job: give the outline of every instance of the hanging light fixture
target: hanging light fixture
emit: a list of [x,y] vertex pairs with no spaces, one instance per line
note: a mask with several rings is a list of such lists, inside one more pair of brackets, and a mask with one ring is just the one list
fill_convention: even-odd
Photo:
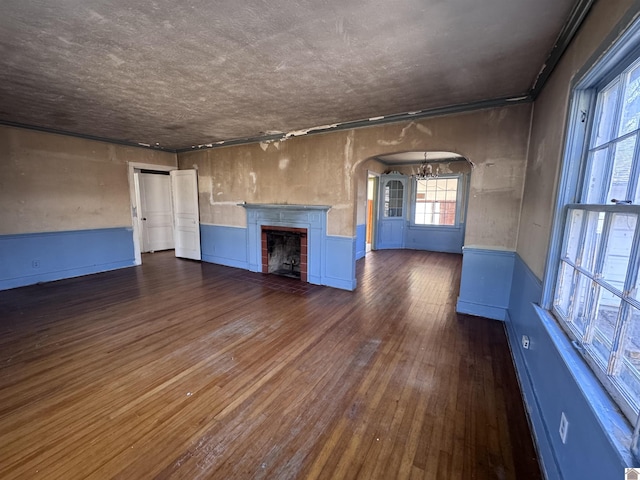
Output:
[[424,180],[430,178],[434,178],[438,177],[439,173],[439,165],[436,165],[435,172],[432,164],[428,163],[427,158],[427,153],[425,150],[424,155],[424,159],[423,163],[419,165],[418,169],[418,173],[413,175],[413,177],[419,180]]

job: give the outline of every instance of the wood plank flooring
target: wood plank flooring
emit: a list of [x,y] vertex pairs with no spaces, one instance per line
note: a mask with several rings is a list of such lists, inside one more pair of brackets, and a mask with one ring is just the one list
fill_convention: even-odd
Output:
[[347,292],[205,263],[173,259],[170,252],[143,256],[144,266],[0,292],[0,479],[262,479],[541,479],[501,322],[455,314],[461,261],[458,255],[408,251],[379,251],[358,262],[358,290]]

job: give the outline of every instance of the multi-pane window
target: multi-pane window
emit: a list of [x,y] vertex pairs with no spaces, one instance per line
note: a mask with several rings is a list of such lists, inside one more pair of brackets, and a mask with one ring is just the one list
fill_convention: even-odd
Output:
[[640,407],[640,298],[638,280],[638,272],[640,261],[640,197],[638,175],[640,168],[640,61],[636,61],[603,87],[597,90],[593,122],[585,156],[580,203],[566,205],[566,221],[553,304],[553,311],[575,340],[588,362],[625,413],[632,421],[636,421]]
[[403,217],[404,190],[404,184],[399,180],[388,180],[384,189],[384,217]]
[[456,219],[458,188],[459,177],[435,177],[424,179],[416,179],[415,188],[414,221],[415,225],[456,225]]

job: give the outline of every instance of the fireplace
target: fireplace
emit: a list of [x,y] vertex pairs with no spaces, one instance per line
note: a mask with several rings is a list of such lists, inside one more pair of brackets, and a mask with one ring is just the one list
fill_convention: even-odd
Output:
[[288,227],[262,225],[261,230],[262,273],[274,274],[298,279],[307,283],[308,258],[307,253],[308,244],[307,235],[307,229]]
[[[266,232],[276,230],[288,232],[298,232],[300,236],[300,280],[312,284],[333,286],[331,277],[327,273],[327,264],[330,268],[339,263],[333,262],[328,263],[325,253],[327,249],[327,237],[326,232],[327,212],[332,207],[320,205],[267,204],[253,204],[243,203],[238,205],[247,210],[247,244],[248,270],[255,272],[269,273],[269,254],[266,236]],[[337,252],[334,246],[333,252]]]

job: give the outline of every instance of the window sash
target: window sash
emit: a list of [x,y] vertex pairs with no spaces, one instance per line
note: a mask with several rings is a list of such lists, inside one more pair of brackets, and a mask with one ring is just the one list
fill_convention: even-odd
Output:
[[[425,179],[414,179],[411,205],[412,209],[411,222],[413,226],[428,228],[438,227],[439,228],[455,228],[459,226],[461,220],[460,215],[461,193],[461,188],[463,183],[461,175],[441,175],[441,176]],[[444,197],[439,200],[436,198],[430,199],[430,197],[437,197],[436,189],[438,188],[438,184],[446,182],[444,190],[438,190],[444,193]],[[451,218],[451,213],[453,213],[453,221],[450,223],[441,223],[442,219]],[[455,188],[449,188],[451,180],[455,180]],[[420,188],[419,182],[424,182],[424,188]],[[424,195],[424,200],[417,197]],[[451,204],[453,204],[453,212],[451,212]]]
[[[600,205],[568,204],[565,215],[566,220],[552,310],[605,387],[615,399],[627,417],[633,422],[637,422],[640,405],[640,358],[636,366],[625,355],[625,346],[632,352],[627,334],[640,320],[640,297],[635,290],[638,286],[638,273],[640,265],[640,205]],[[620,234],[613,222],[617,218],[635,218],[628,256],[628,263],[622,283],[604,275],[607,258],[616,236]],[[595,258],[591,265],[584,265],[584,257],[587,252],[585,247],[590,245],[589,233],[591,212],[604,216],[600,233],[600,241],[595,243]],[[615,312],[615,319],[600,318],[607,312]],[[636,390],[631,391],[629,385],[636,385]],[[625,374],[628,381],[624,381],[621,371]],[[640,344],[633,352],[640,351]]]

